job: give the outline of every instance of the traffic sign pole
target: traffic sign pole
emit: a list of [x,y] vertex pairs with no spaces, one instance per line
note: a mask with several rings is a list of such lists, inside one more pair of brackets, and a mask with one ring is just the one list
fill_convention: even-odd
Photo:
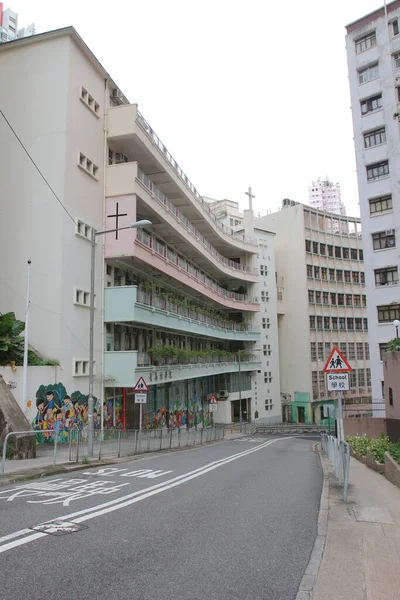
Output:
[[338,395],[338,401],[337,399],[338,405],[338,421],[339,419],[338,428],[338,437],[339,441],[344,441],[344,433],[343,420],[342,399],[342,394],[339,390]]

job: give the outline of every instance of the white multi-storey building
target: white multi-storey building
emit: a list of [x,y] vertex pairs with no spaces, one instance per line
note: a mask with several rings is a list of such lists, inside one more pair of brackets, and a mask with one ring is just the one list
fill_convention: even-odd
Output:
[[275,242],[276,268],[278,287],[278,319],[280,386],[283,401],[298,414],[292,414],[293,420],[318,423],[321,417],[320,404],[336,397],[333,393],[327,391],[323,368],[333,346],[338,346],[353,368],[350,378],[350,391],[343,393],[347,401],[370,399],[371,393],[369,348],[367,339],[368,323],[366,315],[366,297],[360,219],[326,213],[289,200],[284,200],[282,209],[254,220],[256,226],[276,233]]
[[320,178],[315,181],[313,181],[309,187],[309,202],[311,207],[331,213],[342,215],[346,214],[344,203],[342,201],[341,197],[340,184],[331,182],[328,177],[325,180]]
[[393,320],[400,318],[399,253],[400,194],[399,189],[400,167],[399,138],[400,90],[400,1],[394,1],[348,25],[346,39],[354,134],[361,216],[364,246],[372,375],[372,392],[374,401],[382,398],[383,369],[381,352],[388,340],[395,336]]
[[[244,419],[275,420],[279,398],[273,373],[279,371],[276,339],[268,342],[259,329],[268,330],[276,317],[276,292],[272,234],[253,231],[250,221],[240,233],[219,221],[134,103],[130,103],[72,27],[6,43],[0,46],[0,77],[8,81],[8,90],[3,99],[2,110],[44,177],[39,174],[6,121],[0,117],[0,174],[2,185],[0,208],[0,254],[7,259],[0,262],[0,312],[14,311],[19,319],[25,319],[26,260],[32,260],[31,277],[30,344],[44,356],[61,362],[52,381],[43,381],[43,389],[28,389],[28,396],[39,406],[45,390],[53,387],[62,401],[66,393],[75,397],[87,395],[89,366],[90,232],[125,227],[140,219],[149,219],[153,225],[145,230],[129,229],[99,237],[96,251],[95,366],[96,374],[95,395],[103,400],[104,426],[137,427],[140,408],[133,403],[133,385],[143,376],[149,387],[144,417],[147,426],[209,423],[208,401],[212,395],[219,399],[215,421],[230,423],[242,414]],[[261,315],[262,299],[270,296],[270,316]],[[42,73],[39,86],[36,73]]]
[[8,42],[16,39],[34,35],[36,33],[35,26],[33,23],[25,27],[18,30],[18,14],[9,8],[3,10],[3,3],[0,2],[0,43]]

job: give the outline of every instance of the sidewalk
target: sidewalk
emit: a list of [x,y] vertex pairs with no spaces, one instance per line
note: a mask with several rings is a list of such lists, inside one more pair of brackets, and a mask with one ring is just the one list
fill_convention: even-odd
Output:
[[326,533],[325,546],[316,579],[316,583],[313,592],[300,592],[298,596],[299,600],[399,600],[400,596],[400,489],[392,484],[381,475],[351,457],[347,506],[343,501],[343,489],[338,486],[328,459],[322,455],[325,477],[325,481],[329,483],[329,493],[320,515],[319,537]]

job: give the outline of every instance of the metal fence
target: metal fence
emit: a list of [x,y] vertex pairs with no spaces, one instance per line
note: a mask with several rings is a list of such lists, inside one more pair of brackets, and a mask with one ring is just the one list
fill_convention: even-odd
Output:
[[[0,477],[3,477],[5,473],[5,468],[7,452],[7,447],[8,441],[12,436],[16,437],[20,436],[23,437],[31,435],[37,435],[36,431],[29,430],[29,431],[10,432],[5,436],[3,444],[2,455],[0,465]],[[58,439],[55,430],[47,430],[46,433],[51,434],[54,439],[53,464],[54,467],[56,464],[57,451],[58,443],[57,444]]]
[[343,405],[343,418],[371,418],[375,417],[385,418],[386,414],[386,407],[385,403],[381,400],[377,401],[368,402],[356,399],[352,401],[350,399],[346,399],[345,403]]
[[[183,447],[194,446],[224,439],[224,427],[212,426],[204,428],[173,429],[133,430],[118,430],[104,431],[102,437],[100,431],[94,431],[94,455],[99,459],[110,457],[120,457],[153,452],[168,449],[174,449]],[[88,441],[87,430],[74,432],[76,433],[70,436],[69,451],[69,461],[78,462],[88,457]]]
[[321,442],[323,451],[328,457],[334,469],[340,486],[343,486],[343,494],[344,502],[347,503],[347,494],[349,479],[350,453],[350,447],[348,443],[344,441],[340,441],[335,437],[322,433],[321,436]]

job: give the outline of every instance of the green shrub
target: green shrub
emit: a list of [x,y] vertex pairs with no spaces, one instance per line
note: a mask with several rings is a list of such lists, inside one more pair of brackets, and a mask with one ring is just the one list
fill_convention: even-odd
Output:
[[355,453],[361,456],[369,456],[374,460],[382,464],[385,462],[385,452],[389,452],[392,457],[400,464],[400,444],[396,444],[390,441],[388,437],[382,434],[379,438],[368,438],[365,434],[358,436],[349,436],[345,439],[350,445]]

